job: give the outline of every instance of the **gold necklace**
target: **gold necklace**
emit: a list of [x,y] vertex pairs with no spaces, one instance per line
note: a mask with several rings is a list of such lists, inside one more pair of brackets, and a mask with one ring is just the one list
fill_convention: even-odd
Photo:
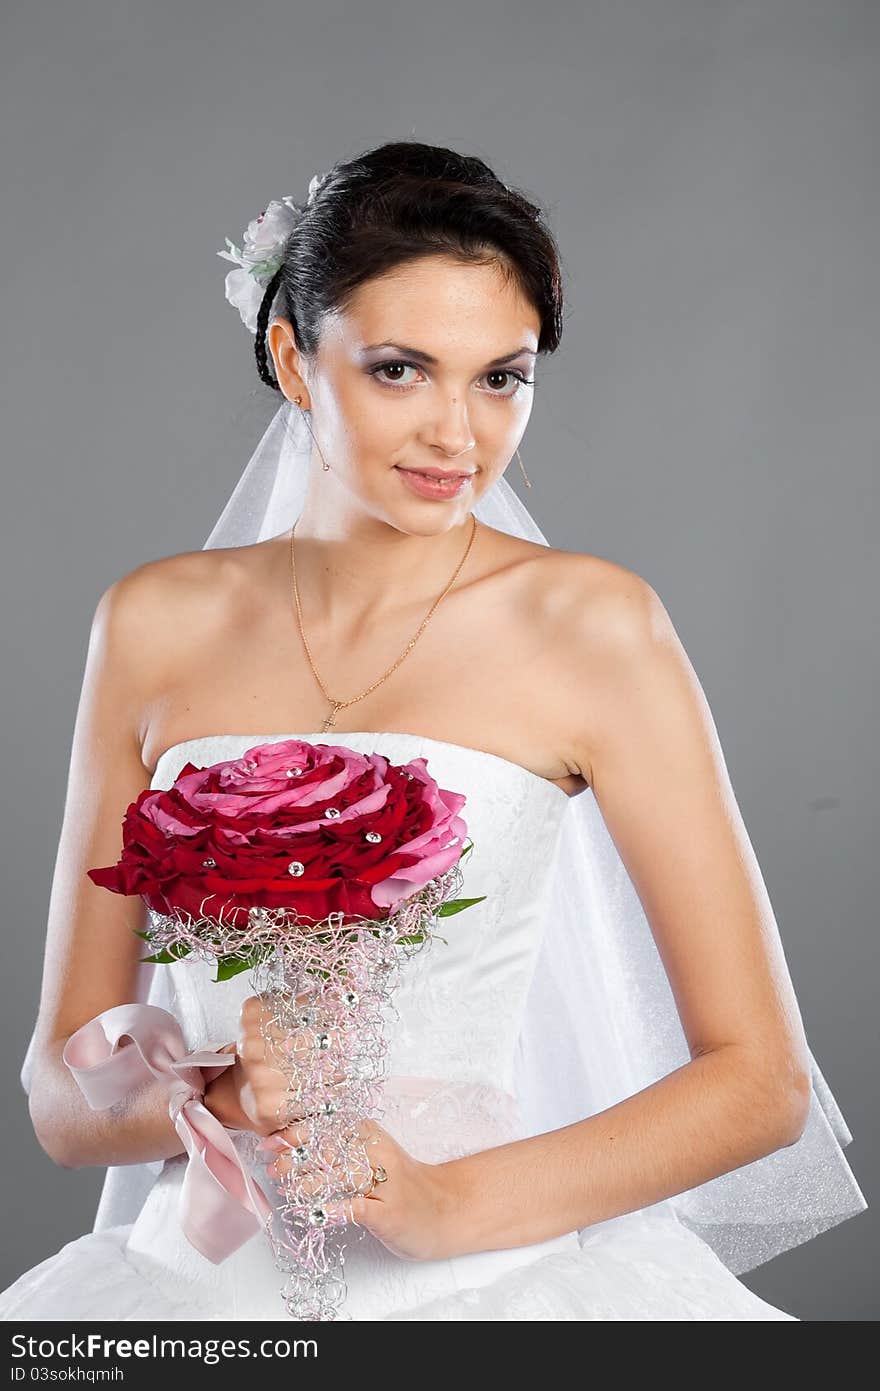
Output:
[[340,701],[330,697],[317,671],[304,633],[300,601],[296,579],[294,535],[296,522],[291,531],[291,546],[290,550],[293,591],[300,634],[310,666],[320,688],[332,707],[322,726],[322,733],[334,725],[337,712],[360,700],[373,691],[395,671],[415,645],[439,604],[452,587],[470,552],[476,534],[476,516],[472,513],[472,531],[466,550],[447,585],[435,601],[413,638],[409,641],[400,657],[378,680],[358,695],[348,700]]

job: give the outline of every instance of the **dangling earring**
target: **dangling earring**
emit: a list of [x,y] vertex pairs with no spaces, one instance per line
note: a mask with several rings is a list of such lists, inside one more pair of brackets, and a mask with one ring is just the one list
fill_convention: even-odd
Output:
[[[322,452],[307,420],[306,421],[307,427],[312,435],[313,440],[318,448],[319,453],[321,454],[323,470],[328,471],[330,467],[325,460]],[[301,395],[297,395],[294,399],[296,404],[299,406],[302,399]]]
[[531,484],[526,473],[518,447],[517,447],[516,451],[520,466],[526,486],[531,488]]

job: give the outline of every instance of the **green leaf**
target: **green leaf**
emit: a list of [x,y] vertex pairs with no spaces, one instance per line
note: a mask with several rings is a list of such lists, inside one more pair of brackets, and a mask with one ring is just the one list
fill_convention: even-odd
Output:
[[443,917],[453,915],[485,899],[487,895],[484,895],[472,898],[466,898],[450,900],[443,904],[437,911],[437,917]]
[[235,956],[217,959],[217,973],[214,979],[216,983],[227,980],[257,965],[269,955],[272,949],[269,945],[262,948],[256,948],[244,956]]
[[[141,959],[142,961],[169,964],[189,954],[191,950],[190,945],[183,943],[173,943],[170,947],[161,949],[157,954]],[[133,929],[134,933],[152,945],[154,938],[150,932],[143,932]]]
[[214,979],[216,983],[227,980],[246,970],[250,969],[251,964],[249,960],[236,957],[220,958],[217,963],[217,973]]
[[141,959],[142,961],[151,962],[155,962],[161,964],[169,964],[184,957],[190,953],[191,949],[189,945],[184,943],[174,943],[169,948],[161,950],[153,956]]

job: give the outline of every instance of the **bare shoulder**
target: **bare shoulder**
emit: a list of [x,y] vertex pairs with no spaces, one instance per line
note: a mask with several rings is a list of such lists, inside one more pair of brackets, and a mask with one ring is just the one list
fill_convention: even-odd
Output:
[[260,558],[251,554],[262,550],[261,545],[183,552],[142,563],[113,582],[101,596],[96,613],[96,623],[126,663],[138,690],[142,720],[148,719],[151,702],[168,688],[169,681],[227,631],[231,619],[253,594],[253,571]]
[[676,637],[663,601],[649,581],[636,572],[616,562],[594,554],[559,549],[494,531],[498,568],[506,563],[527,577],[521,592],[526,596],[529,618],[540,622],[554,639],[553,648],[559,659],[559,676],[571,675],[579,682],[587,669],[595,671],[598,662],[604,667],[636,659],[653,645]]
[[567,634],[571,641],[556,646],[559,652],[592,660],[599,656],[625,655],[661,634],[668,616],[658,594],[647,580],[631,569],[598,555],[558,549],[510,537],[515,542],[533,580],[531,590],[543,620],[559,626],[558,631]]
[[558,596],[555,608],[583,652],[586,644],[588,656],[625,657],[658,639],[668,622],[668,614],[657,592],[647,579],[631,569],[602,557],[574,552],[554,551],[552,557],[554,588]]
[[647,579],[625,566],[596,555],[548,549],[543,563],[534,570],[540,617],[548,637],[547,648],[552,669],[556,722],[566,748],[569,765],[578,769],[595,792],[602,757],[610,741],[625,734],[629,694],[636,688],[654,687],[658,692],[671,666],[685,682],[692,676],[690,665],[661,597]]
[[186,604],[210,603],[219,596],[225,597],[234,584],[236,575],[245,575],[248,570],[246,553],[258,547],[220,548],[178,553],[142,563],[116,580],[110,588],[119,601],[135,609],[134,618],[140,605],[144,605],[144,617],[148,618],[153,608],[171,599]]

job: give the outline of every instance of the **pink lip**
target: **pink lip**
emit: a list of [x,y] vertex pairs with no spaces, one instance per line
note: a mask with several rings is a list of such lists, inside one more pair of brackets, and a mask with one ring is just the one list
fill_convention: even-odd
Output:
[[411,470],[396,466],[407,485],[421,496],[439,498],[448,498],[456,496],[468,485],[472,474],[450,473],[445,474],[441,471],[429,471]]
[[409,472],[416,472],[423,476],[442,479],[448,479],[458,477],[465,477],[472,476],[470,472],[465,470],[459,471],[446,471],[432,468],[418,469],[407,469],[402,466],[398,466],[402,471]]

